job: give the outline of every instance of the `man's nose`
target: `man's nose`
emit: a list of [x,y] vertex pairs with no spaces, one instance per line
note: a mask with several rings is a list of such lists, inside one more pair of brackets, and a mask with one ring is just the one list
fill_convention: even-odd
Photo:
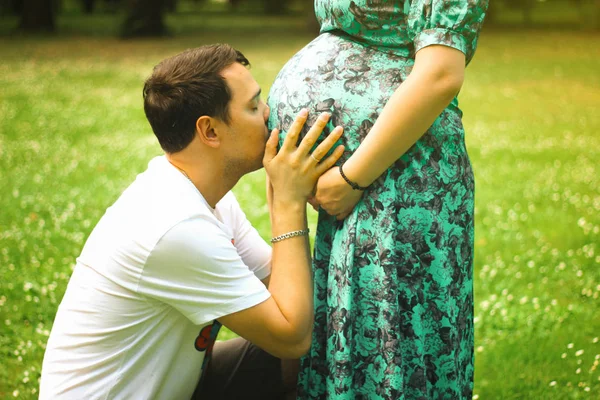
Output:
[[267,105],[266,104],[264,116],[265,122],[268,120],[270,113],[270,107]]

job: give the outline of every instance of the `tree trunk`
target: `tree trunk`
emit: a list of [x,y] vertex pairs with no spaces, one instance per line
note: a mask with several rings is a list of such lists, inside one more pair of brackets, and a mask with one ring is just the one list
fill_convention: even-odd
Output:
[[165,5],[167,10],[171,13],[175,13],[177,8],[177,0],[166,0]]
[[600,31],[600,0],[596,0],[595,5],[595,27],[594,27],[596,31]]
[[533,17],[532,17],[534,5],[534,1],[532,0],[523,0],[522,6],[524,19],[524,25],[527,27],[531,27],[533,24]]
[[5,2],[5,3],[8,10],[11,15],[15,15],[19,16],[22,15],[23,9],[23,4],[22,0],[9,0]]
[[304,0],[304,13],[306,17],[307,29],[316,36],[319,35],[320,30],[320,26],[315,14],[314,7],[314,0]]
[[492,25],[496,23],[497,21],[497,3],[494,3],[493,0],[489,2],[488,8],[485,17],[485,23],[488,25]]
[[140,37],[164,36],[169,33],[164,22],[165,0],[128,0],[126,4],[127,10],[127,15],[121,29],[121,36],[125,38]]
[[265,8],[264,9],[266,14],[276,15],[280,15],[285,13],[287,9],[287,1],[283,0],[264,0],[264,4]]
[[95,6],[95,0],[84,0],[82,1],[83,5],[83,9],[86,14],[92,14],[94,10]]
[[240,0],[228,0],[228,2],[230,9],[235,10],[237,10],[238,7],[241,2]]
[[109,13],[113,14],[117,13],[121,8],[122,10],[122,1],[120,0],[104,0],[104,2]]
[[21,11],[21,19],[19,27],[19,30],[29,33],[44,32],[55,32],[55,26],[54,7],[53,0],[24,0]]

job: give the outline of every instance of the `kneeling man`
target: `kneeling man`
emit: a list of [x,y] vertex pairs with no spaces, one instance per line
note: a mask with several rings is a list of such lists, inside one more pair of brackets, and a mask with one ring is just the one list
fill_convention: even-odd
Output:
[[[310,153],[329,116],[322,114],[298,145],[298,138],[308,113],[300,113],[278,152],[278,130],[269,133],[265,125],[270,110],[261,99],[259,86],[247,69],[248,61],[241,53],[226,45],[213,45],[187,51],[158,64],[144,86],[144,108],[148,120],[165,154],[150,161],[148,166],[105,213],[86,242],[57,313],[43,361],[40,399],[190,399],[281,398],[295,389],[295,374],[280,360],[298,358],[308,350],[313,322],[313,309],[306,204],[319,176],[333,166],[344,150],[341,146],[322,160],[342,134],[338,127]],[[264,165],[268,179],[268,198],[272,227],[272,248],[259,237],[230,191],[242,176]],[[223,324],[242,338],[215,344],[215,337]]]

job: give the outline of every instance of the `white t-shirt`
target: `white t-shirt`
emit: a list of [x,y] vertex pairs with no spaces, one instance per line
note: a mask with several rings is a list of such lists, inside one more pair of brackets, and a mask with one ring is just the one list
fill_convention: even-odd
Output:
[[152,160],[148,167],[107,211],[89,237],[79,258],[56,316],[43,361],[40,394],[41,399],[190,399],[200,377],[205,353],[211,349],[220,324],[213,322],[218,318],[256,305],[268,299],[271,295],[261,281],[270,274],[271,249],[249,223],[232,193],[228,193],[213,211],[192,183],[162,156]]

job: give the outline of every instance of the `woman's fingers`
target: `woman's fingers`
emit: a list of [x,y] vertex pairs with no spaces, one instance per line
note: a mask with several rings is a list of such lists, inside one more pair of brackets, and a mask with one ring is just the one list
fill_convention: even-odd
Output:
[[[331,113],[323,113],[319,115],[319,116],[299,145],[298,148],[299,155],[308,154],[322,133],[323,130],[327,124],[331,116]],[[323,152],[321,156],[322,157],[327,152]],[[321,160],[318,157],[317,160]]]
[[308,110],[303,108],[297,116],[287,133],[283,143],[281,149],[287,151],[292,151],[295,149],[298,138],[303,126],[306,122],[308,115]]

